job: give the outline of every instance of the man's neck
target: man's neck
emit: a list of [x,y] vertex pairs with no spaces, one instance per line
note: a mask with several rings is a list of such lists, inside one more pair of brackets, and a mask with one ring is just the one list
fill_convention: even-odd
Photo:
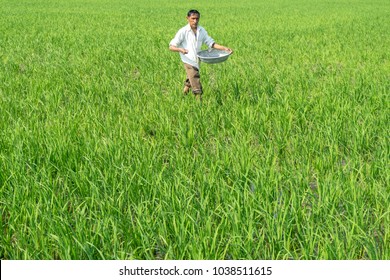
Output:
[[198,29],[198,27],[194,28],[193,29],[190,25],[191,30],[196,34]]

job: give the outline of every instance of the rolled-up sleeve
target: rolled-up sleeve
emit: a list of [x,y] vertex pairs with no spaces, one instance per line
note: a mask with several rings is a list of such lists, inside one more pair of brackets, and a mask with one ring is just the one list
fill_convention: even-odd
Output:
[[182,44],[183,38],[183,34],[180,29],[180,31],[176,33],[175,37],[170,41],[169,45],[172,46],[170,45],[177,47],[178,47]]
[[207,31],[203,30],[204,31],[204,35],[203,42],[205,44],[210,48],[212,47],[215,42],[213,38],[212,38],[208,35]]

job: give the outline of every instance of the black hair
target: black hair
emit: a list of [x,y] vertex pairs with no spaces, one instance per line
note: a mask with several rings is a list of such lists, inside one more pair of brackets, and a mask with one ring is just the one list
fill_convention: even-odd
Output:
[[195,10],[191,10],[187,13],[187,17],[189,17],[193,14],[198,14],[200,18],[200,14],[199,11]]

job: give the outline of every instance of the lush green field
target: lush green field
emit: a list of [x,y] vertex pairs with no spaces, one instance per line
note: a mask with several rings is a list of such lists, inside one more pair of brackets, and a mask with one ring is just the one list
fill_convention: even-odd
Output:
[[[256,0],[194,1],[164,0],[47,0],[36,1],[0,0],[0,163],[1,259],[390,259],[389,117],[390,69],[390,6],[388,0],[367,1],[349,0],[321,1]],[[178,29],[186,24],[185,15],[192,7],[202,12],[201,23],[218,43],[231,47],[235,52],[226,63],[202,66],[203,102],[199,104],[191,95],[183,96],[181,92],[185,74],[178,54],[168,51],[168,45]]]

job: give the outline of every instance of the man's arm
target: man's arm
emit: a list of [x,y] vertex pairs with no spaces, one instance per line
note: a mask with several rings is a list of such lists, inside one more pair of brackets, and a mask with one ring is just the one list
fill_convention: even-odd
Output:
[[175,46],[171,45],[169,46],[169,50],[170,50],[174,52],[179,52],[185,54],[189,53],[187,52],[189,51],[183,48],[179,48]]
[[220,50],[229,51],[227,52],[233,53],[233,50],[227,47],[220,45],[216,43],[215,42],[212,46],[212,48]]

